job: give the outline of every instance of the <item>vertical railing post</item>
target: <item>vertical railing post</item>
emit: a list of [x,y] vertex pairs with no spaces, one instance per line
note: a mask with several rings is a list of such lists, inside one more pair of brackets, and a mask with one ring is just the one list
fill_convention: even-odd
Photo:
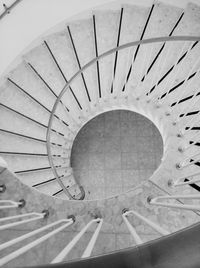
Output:
[[[3,222],[17,219],[21,219],[21,220],[5,224],[4,225],[0,225],[0,230],[8,229],[8,228],[12,227],[26,223],[36,220],[42,219],[48,216],[48,210],[47,212],[46,210],[41,213],[31,212],[33,213],[22,214],[14,216],[4,217],[5,218],[0,218],[0,223]],[[32,217],[27,219],[26,218],[28,217]],[[25,219],[23,219],[24,217]]]
[[140,237],[137,233],[135,229],[130,223],[128,220],[126,215],[122,214],[123,219],[129,230],[136,244],[139,245],[143,243],[142,239]]
[[92,251],[94,247],[99,234],[101,228],[103,223],[103,219],[99,219],[99,222],[97,222],[98,225],[90,241],[81,258],[86,258],[91,256]]
[[66,223],[63,225],[48,233],[41,237],[26,245],[11,253],[0,259],[0,266],[1,266],[5,264],[18,257],[24,253],[28,251],[34,247],[40,244],[46,240],[64,229],[70,225],[74,222],[73,218],[70,218],[65,220]]
[[166,230],[162,228],[162,227],[148,219],[137,212],[133,210],[127,210],[125,211],[124,211],[123,215],[126,216],[130,215],[131,214],[132,214],[144,222],[151,227],[153,228],[151,229],[153,229],[162,235],[166,235],[171,234]]
[[[0,209],[4,209],[15,208],[22,208],[24,207],[26,203],[24,199],[19,200],[18,202],[10,200],[0,200]],[[2,187],[2,191],[4,190]]]
[[64,259],[76,244],[84,234],[91,225],[96,222],[98,222],[101,220],[98,218],[96,219],[94,219],[89,222],[69,243],[57,256],[53,259],[51,263],[58,263],[64,260]]

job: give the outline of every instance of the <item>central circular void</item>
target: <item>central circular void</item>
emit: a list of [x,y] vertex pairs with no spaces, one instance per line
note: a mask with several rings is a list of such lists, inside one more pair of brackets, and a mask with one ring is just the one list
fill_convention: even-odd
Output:
[[77,135],[73,144],[71,156],[71,165],[73,169],[75,179],[83,186],[86,194],[85,199],[89,200],[106,198],[126,192],[136,187],[150,177],[160,164],[163,152],[163,142],[160,133],[155,125],[148,119],[140,114],[131,111],[123,110],[114,110],[99,115],[94,118],[84,125]]

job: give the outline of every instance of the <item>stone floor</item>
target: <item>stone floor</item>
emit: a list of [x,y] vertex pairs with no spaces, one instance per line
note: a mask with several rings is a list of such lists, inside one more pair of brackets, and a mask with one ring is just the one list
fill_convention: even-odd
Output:
[[109,197],[130,190],[149,178],[160,164],[163,152],[163,145],[162,138],[158,130],[150,120],[139,114],[130,111],[122,110],[116,110],[101,114],[90,121],[81,129],[76,138],[73,145],[71,159],[71,164],[74,171],[74,176],[84,188],[86,193],[86,199],[100,199]]

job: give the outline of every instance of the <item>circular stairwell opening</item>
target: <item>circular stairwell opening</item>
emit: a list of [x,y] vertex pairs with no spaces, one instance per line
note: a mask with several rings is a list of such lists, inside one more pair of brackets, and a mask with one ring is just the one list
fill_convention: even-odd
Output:
[[150,177],[159,166],[163,153],[163,141],[160,133],[156,126],[147,118],[142,115],[135,112],[124,110],[114,110],[99,115],[92,119],[84,125],[77,135],[74,141],[71,154],[71,165],[73,169],[75,179],[83,186],[86,194],[85,199],[87,200],[102,199],[117,195],[128,191],[142,183]]

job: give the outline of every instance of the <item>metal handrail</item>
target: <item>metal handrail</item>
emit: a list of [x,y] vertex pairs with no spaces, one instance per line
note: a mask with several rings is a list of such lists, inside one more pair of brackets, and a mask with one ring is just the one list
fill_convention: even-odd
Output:
[[[146,39],[141,40],[127,43],[120,46],[118,46],[109,50],[94,58],[79,69],[68,81],[58,96],[55,102],[51,112],[48,124],[46,136],[46,142],[48,157],[49,162],[52,169],[55,177],[58,182],[67,196],[71,199],[76,200],[69,192],[62,182],[59,178],[56,168],[53,162],[53,158],[51,152],[50,140],[50,136],[53,118],[56,110],[57,106],[61,100],[62,97],[68,89],[74,80],[80,75],[87,69],[95,63],[109,55],[121,50],[131,47],[138,46],[145,44],[162,42],[183,41],[200,41],[200,37],[198,36],[169,36],[165,37],[161,37]],[[81,185],[80,187],[79,185],[81,192],[82,190],[82,195],[80,199],[78,199],[78,200],[82,200],[84,197],[84,190]]]
[[23,0],[18,0],[14,1],[8,8],[5,4],[4,7],[5,9],[3,13],[0,14],[0,19],[1,19],[8,14],[9,14],[12,9]]

